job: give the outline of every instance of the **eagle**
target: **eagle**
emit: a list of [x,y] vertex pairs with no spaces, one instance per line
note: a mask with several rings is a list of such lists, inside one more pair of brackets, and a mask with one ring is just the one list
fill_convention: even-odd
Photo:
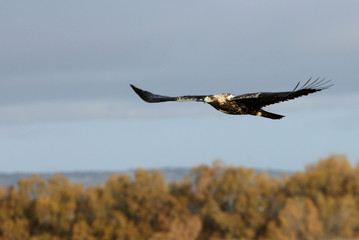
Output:
[[326,89],[332,86],[334,84],[329,84],[331,80],[322,79],[318,78],[314,80],[311,78],[300,87],[300,81],[292,91],[276,92],[265,92],[249,93],[240,95],[236,95],[228,93],[224,93],[215,95],[189,95],[173,97],[154,94],[136,87],[130,83],[130,85],[135,92],[145,101],[149,103],[155,103],[171,101],[177,102],[190,101],[202,102],[210,104],[211,106],[220,111],[227,114],[238,115],[254,115],[272,119],[280,119],[285,116],[263,110],[262,108],[269,105],[293,99],[313,93]]

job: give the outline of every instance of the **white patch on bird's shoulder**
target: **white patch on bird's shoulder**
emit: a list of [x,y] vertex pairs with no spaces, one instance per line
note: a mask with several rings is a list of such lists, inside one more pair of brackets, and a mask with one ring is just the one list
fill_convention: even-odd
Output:
[[219,95],[214,95],[213,98],[215,98],[218,102],[219,104],[223,104],[228,101],[225,94],[217,94]]
[[257,93],[253,94],[249,94],[248,97],[249,98],[258,98],[261,93]]
[[236,96],[232,94],[228,94],[226,98],[228,99],[226,100],[230,100],[234,98]]
[[231,94],[225,93],[221,94],[215,95],[212,97],[217,100],[219,104],[223,104],[229,101],[234,97],[236,96]]

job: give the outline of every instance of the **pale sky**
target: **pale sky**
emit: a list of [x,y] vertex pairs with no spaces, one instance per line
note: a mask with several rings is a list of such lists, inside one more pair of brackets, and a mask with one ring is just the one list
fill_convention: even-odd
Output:
[[[218,158],[229,164],[265,169],[302,170],[305,166],[333,153],[346,154],[354,165],[359,158],[358,138],[359,134],[359,83],[358,79],[359,47],[359,1],[238,1],[56,1],[36,1],[2,1],[0,9],[0,172],[76,171],[97,170],[125,170],[130,168],[189,167],[211,162]],[[130,83],[147,90],[163,95],[215,94],[225,92],[237,94],[261,91],[291,91],[299,80],[304,82],[311,77],[327,77],[336,85],[324,91],[266,108],[266,109],[287,116],[278,121],[252,116],[232,116],[223,114],[202,103],[173,103],[149,104],[142,101],[129,87]]]

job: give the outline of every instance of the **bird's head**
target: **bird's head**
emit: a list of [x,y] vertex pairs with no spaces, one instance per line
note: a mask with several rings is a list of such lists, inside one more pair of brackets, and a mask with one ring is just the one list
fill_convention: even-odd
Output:
[[212,96],[210,95],[211,96],[207,96],[204,98],[204,102],[206,103],[210,103],[214,101]]

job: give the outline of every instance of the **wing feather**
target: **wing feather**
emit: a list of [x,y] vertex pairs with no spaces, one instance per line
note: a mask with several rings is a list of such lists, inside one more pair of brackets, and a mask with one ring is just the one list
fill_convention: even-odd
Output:
[[173,97],[167,96],[154,94],[150,92],[140,89],[130,84],[130,85],[135,92],[145,101],[150,103],[154,103],[170,101],[175,101],[179,102],[184,101],[193,101],[204,102],[204,97],[205,99],[206,95],[192,95]]
[[262,92],[246,94],[237,96],[231,99],[232,101],[236,101],[237,103],[254,104],[259,107],[262,107],[273,104],[289,100],[310,94],[316,92],[326,89],[332,86],[334,84],[329,84],[330,80],[316,78],[313,82],[311,77],[307,82],[305,82],[299,89],[300,81],[292,91],[284,92]]

